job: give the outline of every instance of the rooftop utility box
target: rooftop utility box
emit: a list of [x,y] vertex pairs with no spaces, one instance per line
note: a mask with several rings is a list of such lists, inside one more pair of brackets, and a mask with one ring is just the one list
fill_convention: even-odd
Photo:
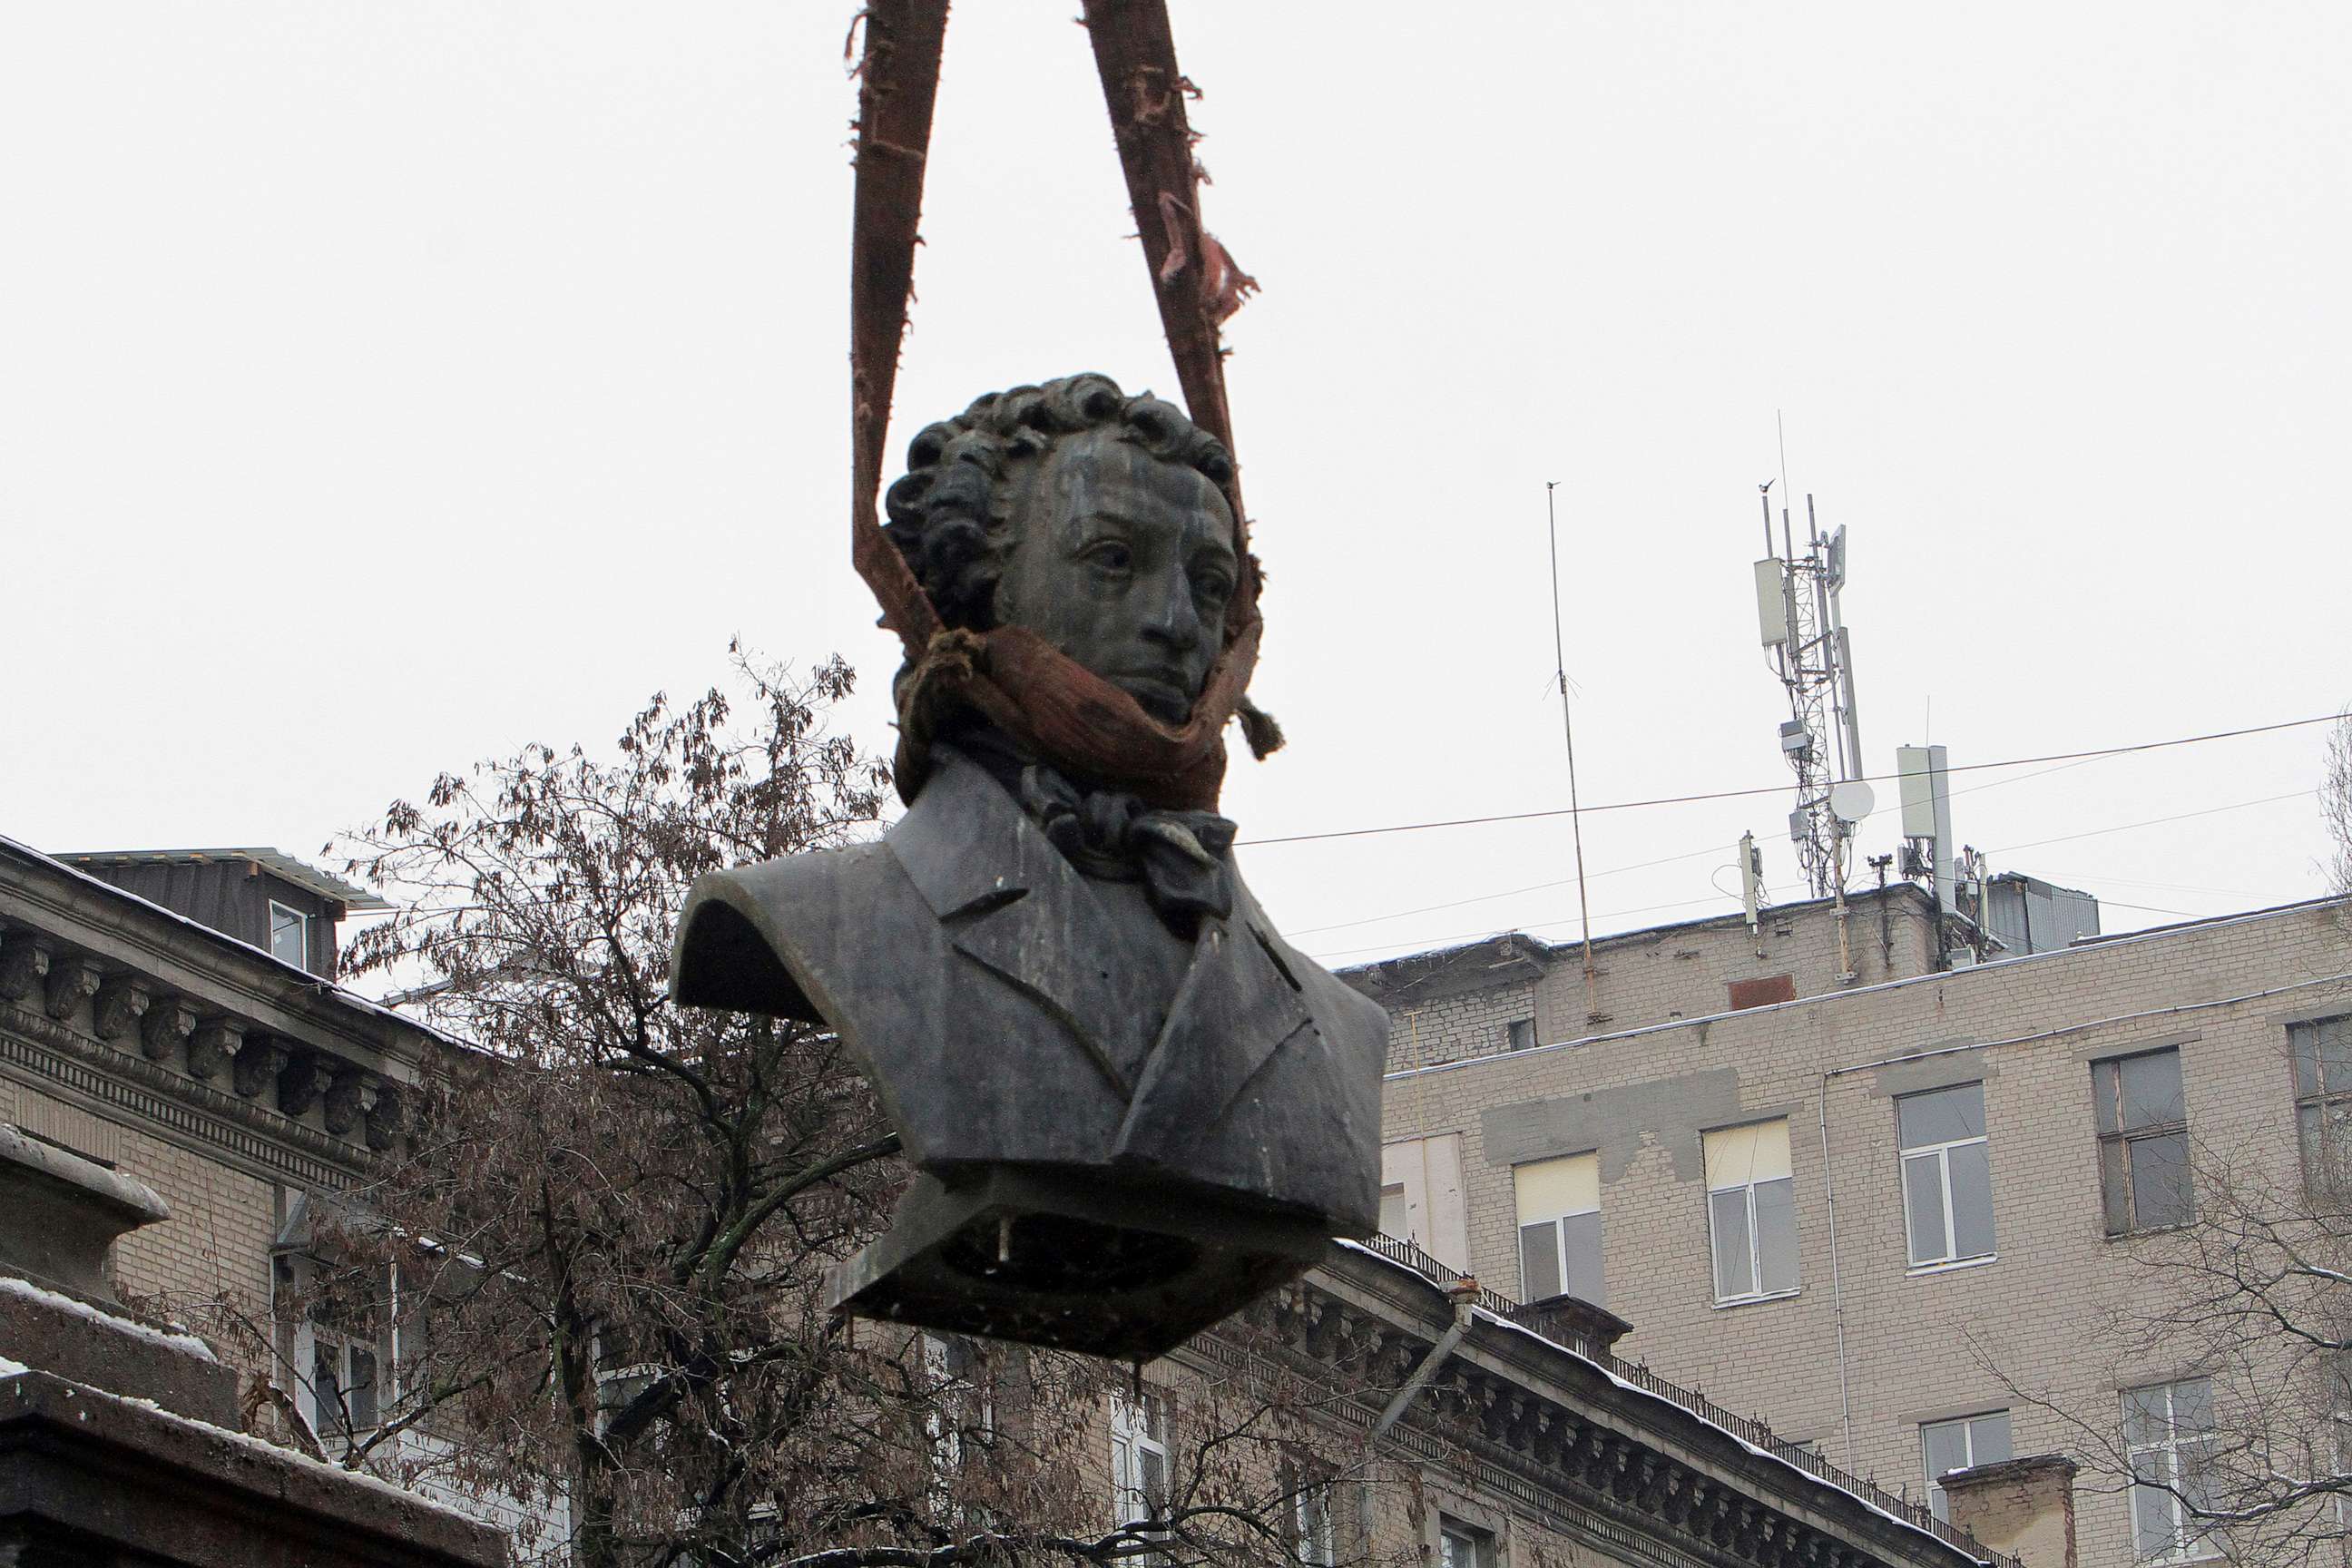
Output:
[[2006,872],[1993,875],[1987,882],[1982,922],[2009,956],[2061,950],[2071,945],[2080,937],[2098,935],[2101,930],[2097,899],[2087,892],[2062,888],[2022,873]]

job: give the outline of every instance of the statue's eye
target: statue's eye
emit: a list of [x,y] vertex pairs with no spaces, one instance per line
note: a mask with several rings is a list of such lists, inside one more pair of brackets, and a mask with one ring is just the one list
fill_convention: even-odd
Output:
[[1196,574],[1193,580],[1193,591],[1196,598],[1205,604],[1223,606],[1229,600],[1234,591],[1234,582],[1223,573],[1211,572]]
[[1083,553],[1083,558],[1093,566],[1107,573],[1124,574],[1132,566],[1132,552],[1124,542],[1114,539],[1100,539],[1088,545]]

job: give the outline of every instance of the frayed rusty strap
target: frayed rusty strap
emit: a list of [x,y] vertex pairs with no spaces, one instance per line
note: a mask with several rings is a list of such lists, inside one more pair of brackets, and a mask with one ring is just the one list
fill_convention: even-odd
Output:
[[[1156,808],[1213,810],[1226,762],[1222,731],[1242,704],[1234,672],[1254,666],[1259,629],[1253,624],[1222,658],[1188,723],[1171,727],[1145,714],[1130,695],[1078,665],[1029,627],[1010,625],[982,632],[941,630],[901,677],[896,692],[900,729],[896,763],[899,793],[910,802],[929,774],[931,742],[957,715],[975,712],[1005,732],[1018,746],[1073,774],[1128,791]],[[1265,731],[1251,736],[1246,721],[1244,732],[1255,747]]]
[[[852,259],[853,558],[909,660],[898,684],[900,791],[910,798],[928,772],[931,739],[951,710],[975,710],[1039,756],[1075,774],[1113,784],[1162,808],[1210,810],[1215,807],[1226,762],[1222,731],[1240,713],[1251,749],[1260,756],[1279,742],[1279,730],[1244,700],[1260,643],[1259,585],[1237,481],[1227,484],[1242,576],[1227,612],[1225,642],[1188,723],[1173,729],[1024,627],[949,632],[908,563],[884,533],[877,512],[883,452],[907,314],[947,8],[946,0],[871,0],[864,14]],[[1164,0],[1086,0],[1085,13],[1157,304],[1192,419],[1234,450],[1218,327],[1236,296],[1232,279],[1208,262],[1223,254],[1199,228],[1197,178],[1183,100],[1192,87],[1178,71]]]
[[883,533],[876,511],[887,433],[908,304],[948,0],[874,0],[865,8],[856,161],[851,285],[853,476],[851,489],[853,563],[879,601],[885,623],[898,635],[909,658],[918,658],[940,626],[934,609],[906,561]]

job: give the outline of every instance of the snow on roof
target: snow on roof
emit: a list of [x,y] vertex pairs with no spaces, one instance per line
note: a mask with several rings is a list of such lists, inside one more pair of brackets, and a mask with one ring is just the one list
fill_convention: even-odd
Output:
[[391,910],[394,906],[377,894],[270,847],[229,847],[61,852],[50,858],[86,868],[96,865],[161,865],[245,862],[260,865],[286,881],[325,899],[341,902],[352,910],[369,912]]

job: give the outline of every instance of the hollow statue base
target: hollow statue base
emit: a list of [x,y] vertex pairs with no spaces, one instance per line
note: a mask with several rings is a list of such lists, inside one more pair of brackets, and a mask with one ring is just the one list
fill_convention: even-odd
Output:
[[825,1304],[836,1311],[930,1329],[1057,1347],[1126,1361],[1151,1360],[1320,1260],[1329,1244],[1326,1222],[1189,1192],[1173,1203],[1164,1183],[1130,1187],[1094,1173],[1079,1173],[1045,1167],[994,1166],[952,1186],[919,1174],[901,1200],[888,1233],[831,1272]]

